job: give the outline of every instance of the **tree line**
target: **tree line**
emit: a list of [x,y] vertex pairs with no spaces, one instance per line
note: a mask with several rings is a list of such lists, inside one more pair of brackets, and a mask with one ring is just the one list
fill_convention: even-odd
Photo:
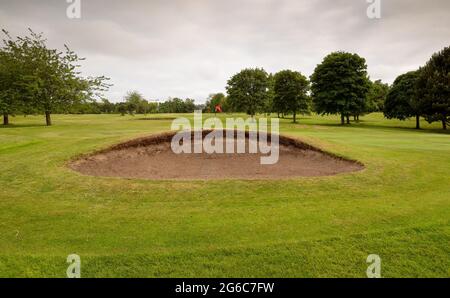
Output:
[[[106,98],[102,98],[99,100],[93,100],[79,101],[63,107],[57,107],[54,109],[54,113],[59,114],[120,114],[123,116],[127,114],[130,115],[140,114],[173,113],[191,113],[197,110],[203,110],[204,105],[197,105],[193,99],[170,98],[163,102],[146,100],[140,92],[136,91],[129,91],[125,96],[121,102],[112,102]],[[35,115],[39,114],[39,111],[31,107],[27,107],[20,111],[21,114],[28,115]]]
[[450,46],[432,56],[426,65],[415,71],[400,75],[391,86],[379,80],[373,82],[369,78],[365,59],[356,54],[341,52],[335,52],[327,55],[315,69],[309,79],[299,72],[290,70],[284,70],[274,74],[269,74],[262,68],[244,69],[229,80],[226,88],[228,96],[221,94],[210,96],[211,100],[206,103],[210,110],[219,102],[223,103],[226,111],[237,112],[246,112],[253,117],[257,113],[266,113],[291,114],[295,123],[297,114],[306,114],[313,112],[323,115],[338,114],[341,119],[341,124],[349,124],[351,117],[358,122],[361,115],[376,112],[383,112],[386,118],[390,119],[395,118],[403,120],[416,116],[416,127],[420,129],[420,117],[424,117],[429,123],[438,121],[442,123],[442,128],[446,129],[450,122]]
[[343,123],[349,122],[352,115],[356,121],[363,114],[383,111],[385,99],[389,91],[389,86],[380,80],[372,82],[368,77],[364,59],[355,54],[337,52],[329,55],[324,60],[316,69],[314,73],[309,79],[300,72],[291,70],[283,70],[274,74],[268,73],[262,68],[245,69],[231,77],[226,86],[227,95],[220,93],[210,95],[206,103],[205,111],[214,111],[214,106],[221,105],[223,112],[245,112],[252,116],[258,113],[277,113],[280,118],[288,114],[293,116],[293,121],[297,123],[297,115],[315,112],[322,114],[340,114]]
[[211,95],[206,103],[206,111],[213,111],[216,105],[221,105],[225,112],[245,112],[252,116],[258,113],[277,113],[280,118],[288,114],[293,116],[293,121],[297,123],[297,114],[305,115],[314,112],[321,114],[341,114],[342,124],[350,122],[350,115],[357,121],[362,114],[382,111],[384,107],[384,102],[390,87],[379,80],[373,82],[368,78],[366,65],[364,59],[355,54],[337,52],[329,55],[324,60],[316,69],[314,73],[309,79],[300,72],[291,70],[283,70],[274,74],[268,73],[262,68],[245,69],[231,77],[226,86],[227,96],[221,93]]
[[30,30],[29,36],[13,38],[3,29],[4,37],[0,51],[0,112],[3,116],[3,124],[9,124],[9,116],[17,114],[44,114],[47,125],[51,125],[51,114],[56,113],[92,114],[103,113],[137,114],[158,113],[188,113],[201,109],[206,112],[245,112],[253,117],[258,113],[277,113],[280,118],[288,114],[293,116],[293,121],[297,123],[297,115],[314,112],[323,115],[335,114],[340,116],[342,124],[349,124],[351,120],[358,121],[360,116],[374,112],[383,112],[386,118],[395,118],[403,120],[416,117],[416,127],[420,128],[420,117],[424,117],[429,123],[440,121],[445,130],[450,123],[450,46],[432,56],[424,66],[417,70],[400,75],[391,87],[380,80],[371,81],[368,75],[366,60],[356,54],[344,52],[334,52],[326,56],[309,78],[298,71],[283,70],[274,74],[268,73],[263,68],[251,68],[245,69],[234,75],[228,80],[226,88],[227,94],[219,93],[210,95],[205,105],[196,105],[193,99],[170,98],[162,103],[148,101],[137,91],[129,92],[121,103],[113,103],[103,97],[102,93],[111,86],[106,77],[82,77],[78,69],[83,60],[66,46],[64,51],[49,49],[43,36]]
[[70,113],[79,114],[112,114],[114,113],[123,115],[127,114],[131,115],[140,114],[173,113],[191,113],[198,109],[203,109],[203,106],[196,105],[193,99],[170,98],[163,102],[152,101],[146,100],[142,94],[137,91],[129,91],[122,101],[123,102],[113,103],[106,99],[102,99],[101,102],[93,101],[95,102],[84,103],[79,106],[73,107]]

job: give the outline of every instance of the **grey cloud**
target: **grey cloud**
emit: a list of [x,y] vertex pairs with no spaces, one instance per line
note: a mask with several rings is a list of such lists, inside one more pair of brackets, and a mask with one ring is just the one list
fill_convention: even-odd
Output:
[[371,20],[366,17],[367,0],[173,0],[144,1],[82,0],[82,20],[69,20],[64,13],[68,4],[64,0],[33,1],[15,0],[0,0],[0,27],[5,28],[16,34],[23,34],[28,27],[45,33],[51,46],[58,47],[65,43],[88,59],[83,68],[85,74],[110,76],[115,85],[108,94],[115,101],[120,100],[127,90],[138,89],[147,97],[162,99],[172,96],[195,98],[199,102],[203,102],[209,93],[223,91],[228,77],[245,67],[263,67],[272,72],[287,68],[298,70],[309,76],[327,53],[332,51],[343,50],[359,53],[367,59],[371,78],[392,82],[397,75],[420,66],[436,51],[449,45],[450,27],[450,0],[382,0],[382,20]]

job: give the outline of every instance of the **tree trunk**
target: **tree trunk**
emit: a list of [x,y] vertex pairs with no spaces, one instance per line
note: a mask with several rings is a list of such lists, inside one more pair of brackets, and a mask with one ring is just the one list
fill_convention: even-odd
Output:
[[344,114],[341,114],[341,125],[344,125],[345,123],[345,119]]
[[358,115],[357,115],[356,120],[359,124],[360,118],[360,116]]
[[416,129],[420,129],[420,115],[416,115]]
[[350,119],[349,115],[346,115],[347,124],[350,124]]
[[442,121],[444,131],[445,130],[447,129],[447,125],[445,117]]
[[45,112],[46,120],[46,124],[47,126],[51,126],[52,124],[51,117],[51,113],[48,111]]
[[293,122],[296,123],[297,122],[296,119],[296,114],[294,111],[293,116]]
[[4,113],[3,116],[3,125],[9,125],[9,115],[6,113]]

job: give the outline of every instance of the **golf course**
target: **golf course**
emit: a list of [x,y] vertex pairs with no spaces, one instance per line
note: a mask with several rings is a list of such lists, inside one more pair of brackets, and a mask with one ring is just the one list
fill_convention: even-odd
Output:
[[[381,277],[450,277],[450,133],[441,129],[440,122],[429,124],[422,120],[422,130],[415,130],[415,119],[403,121],[385,119],[382,113],[371,113],[348,125],[340,125],[340,116],[298,116],[298,122],[294,124],[291,118],[280,119],[280,134],[301,141],[334,155],[363,164],[365,169],[331,176],[260,180],[256,179],[160,180],[83,175],[67,166],[75,159],[122,142],[170,131],[171,119],[182,116],[192,119],[192,114],[155,114],[144,122],[145,115],[52,115],[54,126],[44,126],[42,115],[12,117],[12,124],[0,128],[0,277],[66,277],[67,255],[74,254],[81,256],[81,277],[366,277],[368,255],[375,254],[381,257]],[[242,114],[219,114],[218,118],[246,116]],[[205,114],[205,119],[215,114]]]

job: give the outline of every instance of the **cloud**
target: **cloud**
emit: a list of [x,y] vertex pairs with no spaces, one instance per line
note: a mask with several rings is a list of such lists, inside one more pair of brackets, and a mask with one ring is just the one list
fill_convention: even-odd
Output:
[[117,102],[129,90],[139,90],[150,99],[164,99],[170,96],[195,98],[199,102],[203,102],[210,93],[225,91],[226,82],[231,75],[246,67],[263,67],[268,71],[273,72],[288,68],[300,71],[309,76],[324,56],[332,51],[341,50],[356,52],[367,59],[371,78],[391,82],[400,74],[424,64],[431,54],[449,45],[450,27],[450,2],[446,0],[382,0],[382,18],[378,20],[367,19],[366,10],[369,4],[364,0],[190,0],[158,0],[146,1],[82,0],[82,17],[79,21],[66,18],[66,0],[31,1],[17,0],[0,0],[0,27],[5,28],[15,34],[24,34],[28,27],[44,32],[51,47],[60,47],[65,43],[87,59],[83,66],[83,73],[94,75],[108,75],[115,85],[107,95]]

